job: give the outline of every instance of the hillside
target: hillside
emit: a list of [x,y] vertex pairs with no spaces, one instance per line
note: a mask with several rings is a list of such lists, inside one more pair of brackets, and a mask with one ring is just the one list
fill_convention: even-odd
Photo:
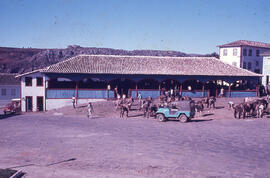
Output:
[[133,55],[142,56],[173,56],[177,57],[188,56],[212,56],[219,57],[216,53],[205,55],[187,54],[182,52],[174,51],[149,50],[135,50],[131,51],[118,49],[104,48],[85,47],[81,47],[76,45],[72,45],[64,49],[46,49],[24,48],[16,48],[0,47],[0,73],[22,73],[30,71],[48,66],[80,54],[93,54],[116,55],[128,55],[135,56]]

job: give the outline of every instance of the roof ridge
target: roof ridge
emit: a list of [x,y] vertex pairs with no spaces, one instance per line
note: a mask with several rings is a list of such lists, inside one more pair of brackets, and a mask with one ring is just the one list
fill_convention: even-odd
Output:
[[[113,57],[130,57],[128,58],[132,57],[130,58],[134,57],[147,58],[151,57],[152,58],[179,58],[179,59],[184,58],[196,59],[205,58],[209,59],[210,58],[216,58],[216,57],[200,56],[145,56],[141,55],[143,56],[137,55],[114,55],[98,54],[80,54],[76,56],[74,56],[70,58],[69,59],[80,56],[98,56]],[[63,62],[65,61],[60,61]]]

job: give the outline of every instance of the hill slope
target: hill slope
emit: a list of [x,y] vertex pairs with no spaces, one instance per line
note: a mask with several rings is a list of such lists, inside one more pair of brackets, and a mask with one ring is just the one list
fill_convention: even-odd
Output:
[[85,47],[81,47],[76,45],[66,47],[65,49],[46,49],[24,48],[16,48],[0,47],[0,72],[5,73],[22,73],[30,71],[48,66],[80,54],[93,54],[116,55],[128,55],[135,56],[133,55],[142,56],[175,56],[179,57],[188,56],[211,56],[218,57],[217,53],[213,53],[208,55],[198,55],[194,54],[190,55],[182,52],[174,51],[149,50],[135,50],[131,51],[118,49],[104,48]]

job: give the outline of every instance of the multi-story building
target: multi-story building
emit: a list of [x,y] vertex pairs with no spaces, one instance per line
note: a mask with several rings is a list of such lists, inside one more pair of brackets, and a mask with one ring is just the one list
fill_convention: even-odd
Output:
[[244,40],[239,40],[226,44],[217,46],[219,47],[219,52],[220,60],[224,62],[240,68],[243,68],[253,72],[263,74],[263,56],[260,55],[265,52],[270,50],[270,44],[259,42],[250,41]]
[[20,98],[21,97],[20,84],[20,80],[17,78],[15,78],[15,74],[0,73],[0,106],[7,104],[12,99],[16,98]]

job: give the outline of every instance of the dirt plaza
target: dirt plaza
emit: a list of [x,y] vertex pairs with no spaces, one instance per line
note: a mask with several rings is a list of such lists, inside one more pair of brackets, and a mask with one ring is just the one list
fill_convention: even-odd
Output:
[[[251,118],[238,120],[233,118],[233,112],[227,108],[227,103],[230,98],[217,99],[216,110],[206,110],[202,116],[194,118],[193,122],[181,123],[177,121],[159,122],[153,118],[145,119],[136,111],[131,111],[129,119],[119,119],[119,112],[112,112],[114,108],[107,108],[111,102],[94,103],[95,114],[94,119],[87,119],[84,106],[79,106],[74,110],[70,107],[43,113],[29,113],[0,119],[0,168],[13,168],[25,172],[24,177],[65,177],[69,178],[78,177],[177,177],[269,177],[270,173],[270,120],[266,114],[262,119]],[[236,103],[243,99],[233,99]]]

